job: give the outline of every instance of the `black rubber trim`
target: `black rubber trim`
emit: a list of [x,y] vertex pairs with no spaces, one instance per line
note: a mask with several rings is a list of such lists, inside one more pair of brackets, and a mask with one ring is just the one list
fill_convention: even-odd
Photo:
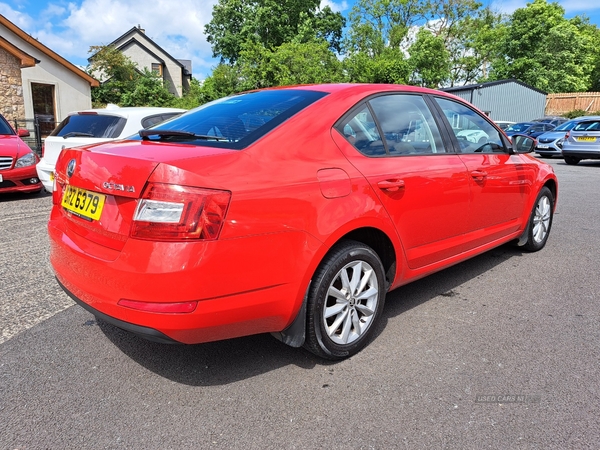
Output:
[[575,151],[566,151],[562,150],[562,156],[565,157],[570,157],[582,159],[600,159],[600,152],[594,151],[595,152]]
[[66,294],[79,305],[101,320],[150,341],[166,344],[181,344],[180,342],[176,341],[157,330],[152,328],[137,325],[117,319],[111,316],[105,314],[95,309],[78,298],[65,287],[57,278],[58,285],[66,292]]

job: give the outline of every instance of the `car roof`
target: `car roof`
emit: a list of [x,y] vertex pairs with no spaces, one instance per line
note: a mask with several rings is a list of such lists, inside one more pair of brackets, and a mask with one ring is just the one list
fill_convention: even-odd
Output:
[[182,113],[187,111],[185,109],[160,107],[119,107],[115,105],[110,105],[105,108],[82,110],[69,112],[69,115],[75,115],[83,113],[93,113],[103,115],[114,115],[126,118],[131,118],[138,117],[143,118],[151,115],[169,113]]

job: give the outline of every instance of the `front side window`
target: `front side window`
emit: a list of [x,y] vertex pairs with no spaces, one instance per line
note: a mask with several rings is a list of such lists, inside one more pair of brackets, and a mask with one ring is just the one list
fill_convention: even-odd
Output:
[[459,144],[460,151],[463,153],[474,153],[478,152],[487,153],[497,153],[506,151],[499,131],[493,126],[482,116],[473,110],[462,104],[451,100],[439,98],[434,98],[441,108],[444,114],[450,123],[454,134]]

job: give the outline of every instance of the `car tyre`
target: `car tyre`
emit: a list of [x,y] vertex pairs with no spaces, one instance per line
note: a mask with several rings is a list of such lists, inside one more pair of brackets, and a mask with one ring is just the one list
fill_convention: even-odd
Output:
[[569,165],[576,165],[582,160],[579,158],[578,158],[566,156],[564,158],[565,163]]
[[319,266],[312,280],[307,301],[307,324],[305,348],[320,357],[332,360],[340,360],[354,355],[368,343],[375,329],[384,305],[387,285],[385,280],[384,269],[380,259],[373,249],[361,243],[348,240],[336,245],[327,255]]
[[550,231],[553,219],[554,203],[554,196],[548,187],[543,187],[540,191],[536,199],[529,221],[527,232],[528,233],[527,240],[523,247],[527,251],[533,252],[541,250],[546,244]]

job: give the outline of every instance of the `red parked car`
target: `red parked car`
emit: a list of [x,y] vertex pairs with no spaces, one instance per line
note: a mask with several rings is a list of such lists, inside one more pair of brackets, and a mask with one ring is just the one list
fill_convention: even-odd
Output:
[[[339,85],[289,87],[245,93],[214,101],[127,140],[63,151],[59,159],[50,221],[51,261],[61,286],[77,303],[109,323],[156,341],[192,344],[269,332],[291,346],[304,346],[320,357],[339,360],[358,352],[368,341],[382,312],[387,291],[513,240],[530,252],[542,249],[548,238],[557,196],[557,180],[550,166],[525,153],[533,151],[534,139],[517,135],[512,142],[484,115],[459,98],[437,91],[398,85]],[[478,130],[487,137],[474,142],[461,137],[460,130]]]
[[29,132],[24,129],[19,129],[17,133],[10,125],[3,116],[0,115],[0,193],[16,192],[33,193],[40,192],[42,187],[41,183],[37,176],[36,165],[39,160],[37,156],[21,138],[29,136]]

